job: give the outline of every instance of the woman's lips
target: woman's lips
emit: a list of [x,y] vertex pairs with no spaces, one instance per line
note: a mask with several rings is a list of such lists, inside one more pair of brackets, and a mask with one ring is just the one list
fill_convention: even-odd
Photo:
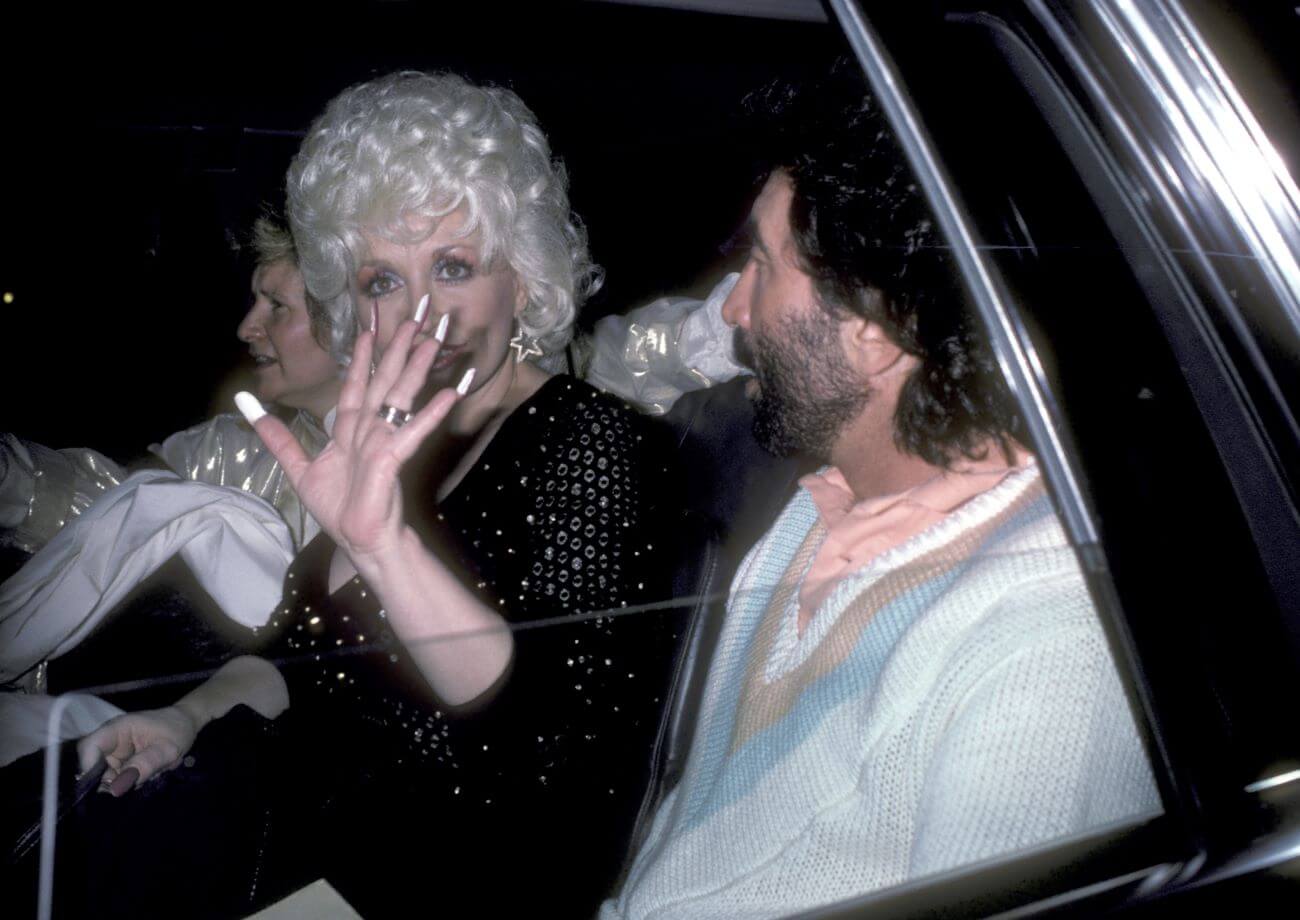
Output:
[[444,344],[439,351],[433,363],[432,368],[433,371],[443,370],[451,366],[460,355],[463,349],[458,345],[450,345]]

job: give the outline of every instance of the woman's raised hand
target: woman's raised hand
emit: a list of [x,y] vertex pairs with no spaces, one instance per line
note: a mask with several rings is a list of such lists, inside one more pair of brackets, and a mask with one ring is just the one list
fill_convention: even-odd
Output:
[[425,382],[446,333],[447,318],[445,314],[434,337],[412,347],[427,308],[427,296],[421,302],[414,321],[402,322],[371,375],[375,341],[374,323],[358,336],[340,397],[332,439],[315,459],[310,458],[285,425],[265,412],[252,394],[238,393],[236,403],[281,465],[305,507],[355,563],[395,547],[403,529],[401,496],[398,475],[402,466],[446,417],[460,395],[467,391],[474,371],[468,371],[457,388],[439,391],[428,404],[403,422]]
[[[442,389],[418,412],[406,419],[439,351],[446,326],[445,316],[436,336],[412,347],[423,316],[424,300],[413,321],[400,325],[371,376],[368,371],[374,347],[374,327],[359,335],[340,397],[332,439],[313,461],[283,424],[264,413],[254,399],[241,393],[236,400],[272,454],[280,461],[304,506],[345,553],[381,601],[393,632],[407,647],[430,687],[450,705],[462,705],[492,687],[511,661],[514,639],[499,614],[485,605],[425,548],[414,531],[403,522],[398,472],[443,420],[473,380],[471,368],[455,390]],[[447,636],[459,636],[456,642],[440,641]]]

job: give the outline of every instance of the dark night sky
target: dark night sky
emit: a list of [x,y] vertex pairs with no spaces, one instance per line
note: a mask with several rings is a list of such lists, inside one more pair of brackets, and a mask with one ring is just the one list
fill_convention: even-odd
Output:
[[0,326],[0,427],[57,447],[90,445],[126,462],[141,456],[147,443],[231,406],[229,396],[241,385],[245,348],[233,335],[246,304],[247,275],[228,242],[246,229],[262,203],[282,199],[282,175],[305,127],[327,100],[348,84],[397,69],[449,70],[514,89],[533,107],[570,174],[572,204],[588,225],[594,257],[608,270],[605,290],[590,304],[587,318],[637,305],[663,293],[682,291],[716,273],[717,250],[746,211],[749,188],[745,156],[729,126],[744,93],[772,77],[817,71],[840,47],[831,27],[589,3],[535,3],[527,14],[484,2],[474,14],[449,14],[439,3],[371,2],[302,17],[215,7],[185,23],[143,14],[101,14],[45,28],[29,47],[13,32],[6,59],[3,225],[0,287],[16,296]]

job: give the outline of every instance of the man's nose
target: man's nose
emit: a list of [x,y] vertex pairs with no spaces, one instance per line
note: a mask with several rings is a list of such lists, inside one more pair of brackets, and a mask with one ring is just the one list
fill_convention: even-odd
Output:
[[733,327],[748,328],[749,322],[750,275],[749,266],[746,266],[737,282],[724,301],[721,310],[722,317],[726,323]]

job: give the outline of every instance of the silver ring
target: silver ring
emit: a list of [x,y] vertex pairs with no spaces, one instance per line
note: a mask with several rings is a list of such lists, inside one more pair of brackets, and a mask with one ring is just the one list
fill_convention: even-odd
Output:
[[412,412],[402,410],[388,404],[382,404],[377,414],[382,420],[400,428],[414,417]]

